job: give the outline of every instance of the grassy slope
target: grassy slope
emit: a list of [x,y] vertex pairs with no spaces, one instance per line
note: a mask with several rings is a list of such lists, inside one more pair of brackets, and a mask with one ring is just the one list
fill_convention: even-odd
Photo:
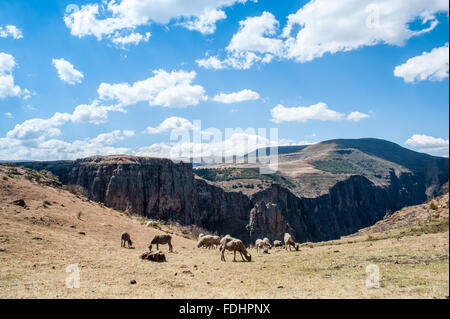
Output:
[[[174,228],[174,253],[167,253],[167,246],[162,247],[168,261],[164,263],[153,263],[139,258],[153,236],[162,231],[145,227],[141,218],[130,216],[81,199],[70,193],[28,181],[19,176],[3,180],[4,173],[0,171],[0,298],[26,297],[77,298],[252,298],[442,298],[448,297],[449,284],[448,243],[449,237],[448,228],[442,232],[419,235],[405,232],[403,237],[380,233],[370,237],[366,235],[325,243],[303,245],[300,251],[287,252],[281,249],[272,249],[269,254],[259,255],[252,249],[252,263],[232,262],[232,255],[227,253],[227,263],[221,262],[218,251],[195,248],[195,241],[183,237],[180,230]],[[81,286],[78,290],[65,288],[66,268],[68,264],[78,264],[81,268]],[[365,288],[366,266],[373,263],[378,264],[381,272],[381,289],[369,289]],[[120,249],[120,235],[121,231],[129,231],[137,249]],[[29,209],[10,204],[14,199],[24,198]],[[52,205],[44,205],[42,201],[49,201]],[[136,285],[129,284],[132,279],[137,281]],[[81,221],[76,217],[81,210]],[[79,235],[81,230],[87,235]]]

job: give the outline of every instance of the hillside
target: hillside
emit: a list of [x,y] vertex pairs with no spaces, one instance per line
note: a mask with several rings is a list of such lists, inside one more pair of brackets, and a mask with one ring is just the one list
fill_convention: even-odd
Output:
[[437,197],[425,203],[420,205],[404,207],[400,211],[390,214],[372,226],[360,230],[352,236],[377,233],[386,231],[395,230],[412,226],[422,227],[426,231],[431,231],[435,228],[439,228],[448,229],[449,207],[449,192],[445,194]]
[[[353,175],[363,176],[378,186],[387,187],[391,184],[392,173],[397,176],[410,174],[416,176],[424,185],[426,198],[429,199],[437,195],[441,186],[448,180],[448,158],[436,157],[410,150],[388,141],[370,138],[361,139],[341,139],[331,140],[307,146],[300,146],[280,147],[278,159],[278,171],[275,175],[275,182],[280,182],[297,196],[312,198],[326,194],[337,183],[347,179]],[[198,170],[203,178],[205,173],[209,169],[208,175],[220,174],[222,169],[251,169],[258,170],[262,163],[246,164],[227,164],[204,166]],[[211,181],[229,191],[242,188],[232,188],[238,183],[233,183],[231,178],[225,181],[212,179]],[[264,178],[253,178],[246,180],[239,178],[241,184],[265,185],[264,181],[272,177],[268,175]],[[268,154],[267,150],[261,149],[248,154],[244,158],[257,154]],[[242,189],[245,193],[252,194],[258,189]]]
[[[258,254],[251,248],[252,262],[232,262],[232,253],[226,253],[227,262],[221,262],[218,250],[197,249],[187,227],[160,224],[161,230],[144,226],[146,219],[108,208],[65,190],[51,175],[0,165],[0,288],[0,298],[448,298],[449,282],[449,235],[448,229],[427,233],[404,233],[395,237],[380,233],[369,237],[365,235],[328,242],[302,244],[300,251],[287,252],[282,249],[272,249],[269,254]],[[167,253],[167,246],[161,247],[167,258],[165,263],[144,262],[139,257],[153,236],[167,232],[173,232],[174,253]],[[373,263],[380,268],[381,280],[379,289],[369,289],[365,287],[366,267]],[[66,266],[76,263],[80,269],[80,289],[70,289],[65,286]],[[123,230],[129,232],[134,242],[135,249],[120,248],[120,235]],[[26,207],[12,203],[20,199],[24,200]]]

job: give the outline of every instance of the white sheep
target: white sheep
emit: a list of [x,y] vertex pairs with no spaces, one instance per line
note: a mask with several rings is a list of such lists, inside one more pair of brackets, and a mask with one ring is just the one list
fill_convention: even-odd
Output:
[[299,245],[295,243],[295,242],[292,237],[289,233],[285,233],[284,237],[285,249],[287,250],[288,245],[291,252],[291,246],[293,246],[298,252],[299,248]]
[[271,249],[272,247],[272,245],[270,241],[266,236],[263,240],[263,242],[268,249]]

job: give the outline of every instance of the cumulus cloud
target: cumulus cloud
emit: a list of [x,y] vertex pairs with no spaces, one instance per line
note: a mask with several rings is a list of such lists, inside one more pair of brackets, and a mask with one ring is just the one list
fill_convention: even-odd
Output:
[[143,35],[139,33],[131,33],[127,35],[123,36],[115,35],[117,36],[113,37],[111,41],[115,44],[124,47],[130,44],[137,45],[141,42],[148,42],[151,36],[151,32],[147,32]]
[[[435,14],[441,12],[448,12],[449,8],[448,0],[414,0],[410,1],[396,0],[379,0],[375,1],[359,0],[343,0],[330,5],[330,1],[324,0],[315,0],[308,3],[295,13],[288,16],[288,22],[283,31],[283,35],[286,39],[287,50],[286,54],[288,58],[292,58],[300,62],[305,62],[321,57],[326,53],[333,53],[353,50],[365,46],[372,46],[380,43],[401,46],[410,38],[430,31],[435,28],[438,22]],[[422,30],[411,30],[409,23],[419,20],[422,24]],[[294,27],[300,27],[299,32],[294,32]]]
[[289,122],[296,122],[305,123],[310,120],[333,121],[340,120],[344,118],[345,114],[329,109],[325,103],[320,102],[310,106],[286,107],[281,104],[275,107],[271,110],[272,117],[272,121],[276,123]]
[[370,115],[363,113],[362,113],[358,111],[353,111],[355,112],[351,112],[347,117],[347,120],[352,120],[350,121],[358,122],[363,119],[371,117],[370,116]]
[[111,84],[105,83],[101,83],[98,90],[99,97],[103,100],[116,100],[122,105],[126,106],[135,104],[139,102],[148,102],[150,106],[157,105],[167,107],[185,107],[199,104],[202,101],[208,100],[204,88],[199,85],[193,85],[192,82],[197,74],[193,71],[189,72],[181,71],[173,71],[169,73],[163,70],[158,70],[153,72],[154,76],[142,81],[135,82],[131,85],[127,83]]
[[100,105],[98,101],[94,101],[91,105],[78,105],[74,110],[72,114],[68,113],[56,113],[51,117],[46,119],[36,118],[27,120],[17,125],[7,133],[7,137],[18,140],[27,141],[28,144],[34,144],[39,143],[46,139],[46,138],[58,136],[62,134],[59,128],[60,127],[69,122],[78,123],[85,123],[98,124],[106,122],[109,111],[125,111],[116,105],[108,106]]
[[[166,25],[173,21],[177,21],[186,28],[199,31],[205,34],[213,33],[215,29],[215,25],[217,21],[227,17],[221,8],[229,7],[237,3],[245,3],[249,0],[196,0],[192,1],[178,0],[163,1],[159,0],[123,0],[121,1],[111,0],[105,1],[102,5],[96,4],[88,4],[81,6],[81,9],[70,13],[64,16],[64,20],[72,35],[79,37],[90,36],[95,36],[98,40],[107,39],[114,41],[117,37],[118,32],[122,34],[131,33],[138,27],[155,23]],[[127,43],[137,43],[131,41]],[[252,0],[254,3],[258,0]]]
[[263,12],[262,16],[253,17],[249,17],[245,20],[240,22],[240,28],[236,34],[233,37],[226,49],[231,52],[240,51],[254,51],[260,53],[271,53],[277,55],[281,55],[283,46],[283,40],[267,37],[265,37],[275,35],[278,28],[278,22],[272,14],[268,12]]
[[442,138],[437,138],[423,134],[413,134],[405,143],[405,144],[419,151],[424,152],[435,154],[448,156],[449,152],[449,139],[446,140]]
[[213,100],[214,101],[227,104],[253,100],[258,100],[260,97],[258,93],[248,89],[244,89],[244,90],[237,92],[228,94],[222,93],[219,94],[214,97]]
[[68,84],[74,85],[78,83],[81,83],[84,77],[83,73],[75,69],[73,65],[69,62],[64,59],[53,59],[52,62],[56,69],[58,73],[59,78],[65,82],[70,83]]
[[[245,53],[252,53],[256,56],[251,60],[252,65],[258,62],[269,63],[275,57],[282,59],[291,59],[301,63],[307,62],[321,57],[326,54],[349,51],[382,43],[399,46],[404,45],[409,38],[429,32],[435,28],[438,23],[437,13],[448,13],[449,5],[447,0],[413,0],[409,1],[397,0],[346,0],[330,2],[329,0],[312,0],[306,4],[295,13],[289,15],[281,34],[277,34],[278,22],[270,12],[264,12],[261,16],[248,18],[240,23],[240,28],[226,48],[225,57],[221,58],[217,56],[196,60],[199,66],[212,69],[233,68],[242,68],[239,63],[231,63],[230,59],[237,60],[236,53],[245,58]],[[413,30],[410,25],[414,22],[421,22],[421,28]]]
[[422,55],[408,59],[404,64],[397,66],[394,70],[394,75],[397,77],[403,78],[405,82],[412,83],[426,80],[433,81],[443,81],[444,79],[449,77],[449,45],[448,43],[442,47],[435,48],[430,52],[423,52]]
[[11,160],[21,160],[28,159],[43,160],[66,159],[75,159],[89,156],[98,155],[129,154],[133,151],[129,148],[112,146],[125,139],[134,135],[134,131],[124,130],[125,131],[116,130],[111,132],[101,134],[95,137],[82,140],[77,140],[70,142],[54,139],[44,140],[39,143],[31,145],[26,143],[22,140],[15,139],[11,137],[0,138],[0,158]]
[[19,39],[23,38],[23,35],[21,30],[15,26],[13,25],[7,25],[5,26],[0,26],[0,38],[12,37],[14,39]]
[[171,117],[166,119],[160,124],[156,127],[152,127],[150,126],[146,128],[145,132],[151,134],[158,134],[174,130],[181,130],[190,131],[194,129],[194,125],[188,120],[184,118],[178,117]]
[[227,17],[224,11],[215,9],[211,9],[213,10],[208,10],[191,20],[181,24],[185,27],[190,30],[194,30],[198,31],[203,34],[211,34],[215,32],[216,26],[216,22],[223,19]]
[[21,96],[26,99],[26,98],[30,97],[30,92],[26,89],[22,89],[17,85],[15,85],[14,80],[12,73],[13,70],[16,65],[15,59],[12,55],[0,52],[0,99],[5,99],[3,98],[10,97]]

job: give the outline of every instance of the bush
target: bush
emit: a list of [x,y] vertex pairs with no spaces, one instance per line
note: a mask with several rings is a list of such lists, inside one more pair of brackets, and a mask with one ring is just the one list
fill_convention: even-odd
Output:
[[434,210],[438,210],[438,206],[436,204],[432,202],[430,205],[430,209]]

